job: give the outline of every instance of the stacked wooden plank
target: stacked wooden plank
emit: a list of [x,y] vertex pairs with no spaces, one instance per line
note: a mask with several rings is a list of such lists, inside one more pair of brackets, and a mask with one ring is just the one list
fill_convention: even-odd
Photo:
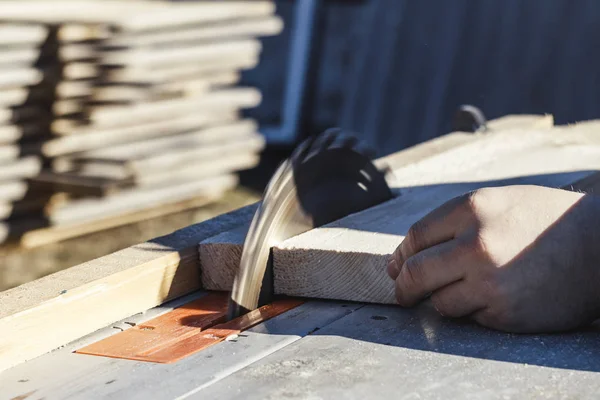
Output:
[[29,181],[39,173],[42,167],[42,160],[38,152],[42,142],[47,139],[49,130],[51,97],[47,89],[54,79],[51,36],[50,29],[41,24],[29,23],[14,23],[0,20],[0,242],[4,241],[11,233],[19,232],[31,226],[33,221],[32,215],[40,215],[47,198],[42,192],[33,193]]
[[95,15],[67,7],[69,15],[57,20],[58,61],[61,68],[60,81],[56,84],[51,129],[52,139],[41,146],[41,154],[49,160],[49,167],[34,180],[38,186],[70,194],[70,200],[47,209],[47,216],[51,225],[79,224],[159,205],[201,197],[210,202],[237,184],[237,172],[256,166],[265,143],[255,121],[243,118],[242,111],[260,104],[262,94],[254,88],[238,86],[241,71],[257,65],[261,49],[260,36],[277,34],[283,27],[280,18],[274,15],[275,7],[271,1],[251,1],[172,3],[137,1],[123,4],[108,2],[109,7]]

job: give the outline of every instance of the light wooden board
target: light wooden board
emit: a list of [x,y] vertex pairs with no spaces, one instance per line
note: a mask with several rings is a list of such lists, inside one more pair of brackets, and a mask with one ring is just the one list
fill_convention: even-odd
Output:
[[55,1],[51,3],[41,0],[33,0],[25,2],[17,0],[7,0],[0,2],[0,14],[5,20],[47,23],[53,24],[60,23],[90,23],[109,24],[121,30],[138,31],[156,29],[185,24],[193,24],[252,16],[257,17],[272,14],[274,10],[274,4],[270,1],[229,1],[225,3],[216,2],[184,3],[174,3],[166,1],[147,1],[89,0],[74,2],[69,0]]
[[9,164],[1,165],[0,163],[0,182],[11,180],[20,180],[36,176],[41,170],[42,164],[40,158],[36,156],[27,156]]
[[4,202],[8,202],[15,201],[23,199],[27,191],[28,187],[27,183],[21,180],[14,180],[16,181],[0,182],[0,201]]
[[212,88],[227,85],[231,85],[237,83],[240,77],[239,73],[235,71],[224,71],[193,78],[183,79],[171,82],[160,84],[143,86],[141,85],[114,85],[98,86],[94,87],[90,95],[91,100],[99,102],[135,102],[152,101],[168,94],[193,97],[205,93]]
[[258,62],[258,55],[253,51],[246,51],[238,54],[206,61],[198,64],[168,65],[155,68],[151,68],[139,66],[134,67],[108,68],[102,70],[101,79],[103,82],[116,83],[122,83],[159,84],[188,78],[197,77],[209,73],[228,70],[243,70],[252,68],[256,66]]
[[[175,43],[196,43],[206,41],[222,41],[234,38],[240,38],[275,35],[280,33],[283,28],[283,20],[279,17],[274,15],[260,18],[228,20],[211,24],[194,25],[177,29],[154,31],[138,34],[129,34],[125,33],[113,35],[107,32],[100,32],[96,29],[90,30],[89,37],[96,36],[101,36],[103,40],[99,45],[100,48],[109,47],[121,47],[125,48],[148,47],[169,46]],[[78,35],[84,38],[85,35]]]
[[[93,93],[93,80],[68,80],[57,83],[55,91],[56,95],[59,99],[78,98],[89,96]],[[78,101],[82,101],[79,98]]]
[[150,175],[154,173],[169,173],[176,174],[178,170],[192,164],[196,164],[201,161],[205,164],[215,163],[222,158],[239,156],[258,155],[265,145],[265,138],[259,134],[244,134],[233,138],[229,141],[225,140],[220,142],[193,147],[188,149],[172,150],[163,154],[156,154],[150,157],[121,162],[106,160],[83,159],[69,164],[73,170],[80,171],[87,176],[110,176],[123,179]]
[[45,187],[56,191],[79,195],[100,197],[116,193],[124,189],[167,186],[174,181],[192,181],[212,176],[216,176],[252,168],[258,165],[260,158],[258,154],[248,153],[240,153],[209,160],[201,160],[197,162],[189,163],[184,166],[160,171],[143,171],[144,173],[133,176],[129,176],[121,171],[112,174],[112,171],[87,169],[85,163],[79,170],[60,173],[45,172],[33,178],[32,182],[38,187]]
[[43,78],[43,74],[41,70],[29,67],[25,68],[16,68],[12,67],[8,68],[3,68],[0,64],[0,89],[8,88],[12,89],[20,87],[39,84]]
[[177,150],[195,148],[202,145],[217,142],[221,142],[230,138],[239,138],[240,136],[255,133],[258,128],[258,124],[253,120],[247,119],[208,127],[199,130],[166,137],[159,137],[151,139],[138,143],[129,143],[98,150],[93,150],[79,154],[73,157],[75,159],[101,159],[119,161],[125,162],[131,160],[146,158],[158,154],[164,154],[164,150]]
[[248,54],[257,55],[261,50],[262,46],[260,41],[253,39],[242,40],[227,42],[218,42],[187,46],[178,46],[174,45],[169,47],[158,49],[147,49],[142,48],[136,49],[114,50],[100,52],[98,62],[101,65],[112,66],[144,66],[149,68],[156,67],[163,65],[202,63],[206,61],[217,60],[222,58],[235,56],[239,54]]
[[[559,187],[578,181],[600,169],[597,159],[600,146],[581,125],[567,132],[557,131],[552,135],[548,132],[533,132],[528,143],[523,131],[507,132],[479,138],[433,157],[407,165],[398,165],[394,172],[396,184],[401,184],[400,197],[375,208],[350,216],[325,227],[313,230],[276,246],[274,250],[277,290],[292,295],[310,291],[309,296],[349,300],[346,296],[354,296],[352,300],[380,302],[394,302],[393,283],[385,279],[375,279],[385,264],[388,256],[401,241],[409,226],[421,216],[450,198],[481,186],[502,184],[504,178],[513,183],[531,183]],[[246,221],[245,227],[207,239],[199,247],[200,262],[203,270],[203,284],[209,290],[231,290],[234,272],[238,268],[244,239],[250,221]],[[339,274],[336,279],[344,283],[340,291],[334,290],[322,280],[321,285],[315,284],[325,274]],[[565,140],[589,145],[562,148],[558,144]],[[302,277],[313,276],[306,285],[292,278],[294,274]],[[550,175],[530,176],[538,173]],[[310,245],[313,240],[315,245],[313,250]],[[352,273],[346,274],[347,267]],[[331,270],[322,266],[331,266]]]
[[12,46],[17,45],[34,45],[41,44],[46,38],[48,34],[48,30],[44,25],[38,24],[19,24],[2,22],[4,23],[0,23],[0,45],[8,45]]
[[217,197],[237,185],[238,179],[232,175],[224,175],[209,178],[179,181],[175,178],[166,186],[139,189],[139,188],[128,189],[100,199],[90,198],[84,198],[80,200],[74,200],[54,208],[49,212],[48,219],[54,225],[64,225],[91,221],[138,210],[163,203],[185,200],[195,197]]
[[0,126],[0,145],[13,143],[21,139],[26,138],[30,138],[41,135],[45,134],[47,130],[41,125],[35,122],[28,122],[21,125],[6,125]]
[[58,48],[58,58],[61,62],[65,63],[83,61],[95,61],[98,57],[98,53],[96,48],[93,44],[85,43],[77,43],[75,44],[61,44]]
[[241,87],[222,89],[198,96],[145,103],[135,104],[128,106],[110,106],[94,108],[89,111],[89,120],[96,128],[112,127],[125,124],[137,119],[145,121],[158,121],[195,112],[209,112],[221,109],[239,109],[255,107],[261,100],[261,95],[258,89]]
[[[11,68],[18,67],[20,68],[33,66],[40,57],[41,53],[40,49],[32,46],[26,47],[16,47],[0,48],[2,52],[2,56],[0,59],[0,74],[3,68]],[[0,43],[1,45],[1,38]]]
[[220,113],[213,114],[197,113],[192,115],[164,120],[160,122],[147,122],[125,127],[101,129],[82,128],[80,132],[50,140],[42,146],[42,153],[47,156],[52,157],[125,143],[151,138],[163,135],[172,135],[214,124],[221,124],[235,119],[237,113],[224,111]]
[[96,63],[88,62],[69,62],[64,65],[62,70],[63,78],[67,80],[73,80],[90,79],[97,78],[99,74],[100,70]]

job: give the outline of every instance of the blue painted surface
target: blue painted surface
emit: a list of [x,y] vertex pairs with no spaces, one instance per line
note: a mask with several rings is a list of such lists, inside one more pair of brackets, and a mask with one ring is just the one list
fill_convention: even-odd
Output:
[[[390,153],[450,131],[453,114],[461,104],[470,103],[480,107],[489,118],[514,113],[553,113],[558,124],[600,117],[600,1],[594,0],[477,0],[418,0],[367,0],[362,2],[326,2],[322,10],[323,29],[316,39],[322,40],[315,80],[314,95],[309,109],[307,134],[315,133],[332,126],[342,126],[355,131],[382,155]],[[264,103],[248,113],[266,124],[277,123],[283,106],[283,82],[287,60],[281,56],[289,50],[289,25],[281,37],[266,39],[260,67],[244,74],[244,80],[263,89]],[[293,1],[277,1],[278,12],[288,22],[292,17]]]

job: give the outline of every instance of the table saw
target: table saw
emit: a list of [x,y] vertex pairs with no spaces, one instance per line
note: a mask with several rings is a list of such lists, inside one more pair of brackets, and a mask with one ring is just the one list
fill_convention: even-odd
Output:
[[389,255],[414,220],[444,199],[477,187],[513,184],[532,184],[592,192],[600,185],[600,141],[596,136],[600,123],[593,121],[567,126],[555,126],[551,116],[510,116],[490,121],[482,133],[455,132],[374,161],[375,166],[386,166],[394,172],[393,198],[302,231],[272,246],[274,298],[227,319],[229,296],[243,255],[244,243],[259,205],[252,205],[0,293],[0,399],[142,398],[171,399],[206,398],[484,398],[595,398],[600,387],[600,336],[596,326],[564,334],[517,335],[490,330],[470,322],[441,317],[427,302],[408,310],[395,305],[393,283],[383,273]]

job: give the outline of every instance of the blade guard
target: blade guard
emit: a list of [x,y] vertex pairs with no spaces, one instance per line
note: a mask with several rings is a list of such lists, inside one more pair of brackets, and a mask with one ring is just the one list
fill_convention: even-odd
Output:
[[235,318],[271,301],[273,294],[271,248],[291,237],[391,199],[393,195],[386,181],[386,171],[381,171],[372,163],[370,151],[360,145],[355,137],[345,134],[340,129],[331,129],[302,143],[293,153],[291,157],[282,163],[270,181],[252,221],[244,243],[239,269],[234,281],[229,305],[228,318]]

